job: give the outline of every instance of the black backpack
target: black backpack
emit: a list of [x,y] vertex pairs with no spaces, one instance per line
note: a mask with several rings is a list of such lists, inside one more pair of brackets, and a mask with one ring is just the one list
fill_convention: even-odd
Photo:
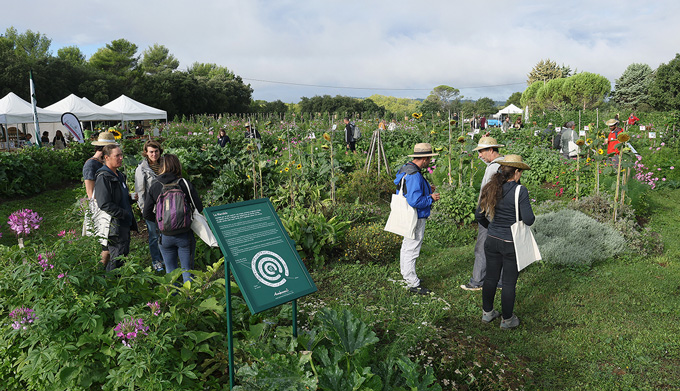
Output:
[[557,149],[558,150],[560,149],[561,139],[561,132],[558,132],[554,135],[553,140],[553,149]]

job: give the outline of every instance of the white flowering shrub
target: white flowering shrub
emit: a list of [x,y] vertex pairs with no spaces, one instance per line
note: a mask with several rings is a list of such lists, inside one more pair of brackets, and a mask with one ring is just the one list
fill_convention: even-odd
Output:
[[578,211],[568,209],[564,209],[559,211],[538,215],[532,228],[542,256],[543,260],[548,263],[564,265],[590,265],[594,262],[615,256],[625,249],[625,241],[619,232],[610,226],[599,222],[592,218]]

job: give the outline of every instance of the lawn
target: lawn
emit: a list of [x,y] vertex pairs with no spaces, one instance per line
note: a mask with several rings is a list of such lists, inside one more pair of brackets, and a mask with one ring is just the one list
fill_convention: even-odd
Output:
[[[481,322],[481,292],[465,292],[458,287],[469,279],[473,263],[473,246],[454,248],[435,248],[425,245],[416,267],[424,284],[434,290],[435,296],[425,298],[409,295],[399,284],[400,277],[397,263],[387,266],[342,264],[314,273],[320,291],[305,301],[348,306],[365,319],[371,319],[382,341],[394,351],[408,351],[425,364],[435,366],[440,385],[452,384],[477,389],[525,388],[530,389],[675,389],[680,382],[680,271],[676,260],[680,246],[674,235],[680,213],[680,190],[651,192],[650,200],[652,215],[648,226],[662,235],[665,247],[663,256],[643,258],[630,254],[594,264],[592,268],[567,268],[541,264],[533,265],[521,273],[517,287],[516,311],[521,321],[520,328],[510,331],[500,330],[497,321],[487,325]],[[498,309],[501,295],[496,295]]]

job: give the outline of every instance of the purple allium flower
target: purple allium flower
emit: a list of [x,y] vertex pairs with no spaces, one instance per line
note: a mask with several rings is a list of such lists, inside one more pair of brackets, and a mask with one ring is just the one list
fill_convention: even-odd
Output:
[[33,323],[37,318],[33,310],[25,307],[19,307],[14,310],[10,313],[9,317],[14,320],[12,324],[13,329],[17,330],[22,329],[26,330],[28,326]]
[[122,344],[127,347],[131,347],[135,339],[143,335],[148,335],[149,327],[144,325],[142,318],[136,319],[132,316],[130,319],[126,319],[119,323],[117,325],[113,330],[116,332],[116,336],[122,339]]
[[43,219],[36,213],[29,209],[24,209],[16,211],[9,216],[8,224],[11,229],[16,233],[17,237],[21,236],[23,234],[24,236],[30,234],[31,230],[36,230],[40,227],[40,223]]
[[160,310],[160,305],[158,301],[154,301],[156,302],[148,302],[147,305],[151,310],[154,315],[156,316],[160,315],[161,311]]

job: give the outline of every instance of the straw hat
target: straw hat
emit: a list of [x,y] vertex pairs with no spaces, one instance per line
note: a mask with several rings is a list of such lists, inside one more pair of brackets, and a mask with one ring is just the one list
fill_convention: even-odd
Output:
[[248,122],[247,121],[244,125],[244,127],[249,128],[250,127],[250,123]]
[[480,149],[495,148],[504,147],[504,145],[498,143],[496,139],[491,137],[482,137],[479,142],[476,148],[473,149],[473,151],[482,150]]
[[118,145],[119,145],[115,140],[114,134],[110,132],[106,131],[102,132],[100,132],[98,136],[98,140],[91,143],[92,145],[99,146],[103,146],[111,144]]
[[436,153],[433,153],[431,144],[427,143],[419,143],[415,145],[413,154],[407,156],[416,158],[427,157],[437,156],[440,154]]
[[522,157],[518,155],[506,155],[500,160],[495,161],[501,165],[514,167],[523,170],[530,170],[530,166],[523,162]]
[[607,121],[606,120],[606,125],[609,126],[614,126],[618,124],[619,122],[619,121],[615,119],[611,119]]

